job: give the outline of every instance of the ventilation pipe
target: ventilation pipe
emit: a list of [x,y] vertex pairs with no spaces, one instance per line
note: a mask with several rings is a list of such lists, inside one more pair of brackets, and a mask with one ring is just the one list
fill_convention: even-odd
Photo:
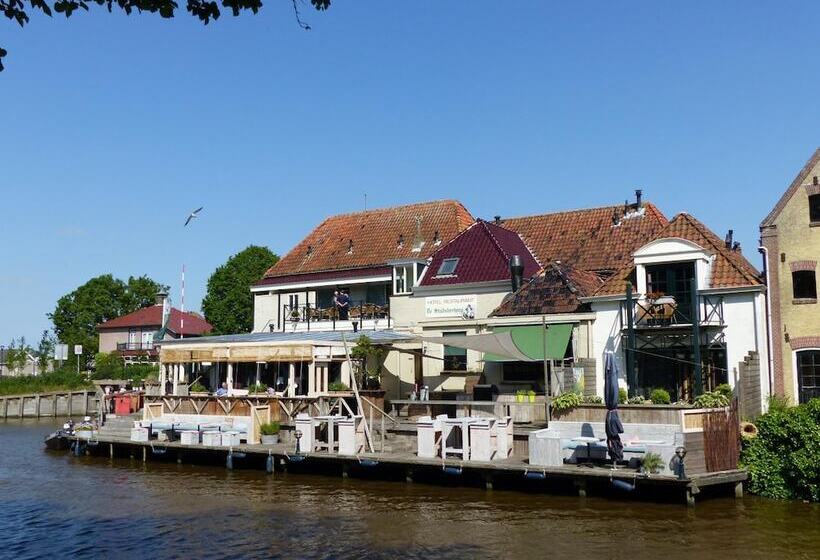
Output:
[[635,190],[636,200],[636,205],[639,210],[642,206],[642,189],[637,189]]
[[727,234],[725,238],[725,244],[726,248],[731,249],[732,249],[733,243],[733,230],[729,229]]
[[511,282],[512,292],[516,292],[523,285],[523,276],[524,268],[522,260],[519,255],[513,255],[509,261],[509,265],[511,277]]

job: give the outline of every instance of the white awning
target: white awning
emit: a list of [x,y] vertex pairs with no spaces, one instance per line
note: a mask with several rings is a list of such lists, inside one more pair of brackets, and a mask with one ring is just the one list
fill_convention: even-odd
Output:
[[522,352],[513,341],[511,331],[473,335],[459,335],[436,337],[419,337],[420,341],[445,345],[453,347],[468,349],[504,357],[514,361],[522,361],[529,362],[536,361]]

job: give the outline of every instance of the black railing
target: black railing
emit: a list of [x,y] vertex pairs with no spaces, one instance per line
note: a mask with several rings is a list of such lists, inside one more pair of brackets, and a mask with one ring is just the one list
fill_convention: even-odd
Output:
[[324,307],[307,304],[302,304],[294,306],[284,305],[283,310],[281,329],[285,330],[289,324],[300,323],[306,323],[309,331],[311,323],[331,323],[334,331],[338,322],[354,322],[362,327],[364,321],[370,320],[374,321],[383,319],[387,321],[387,327],[390,327],[390,317],[389,304],[376,304],[363,301],[351,301],[347,310],[347,317],[343,318],[344,313],[336,306],[328,306]]
[[[645,298],[634,301],[633,315],[636,328],[692,326],[695,316],[692,311],[692,306],[689,301],[679,302],[673,296],[663,296],[652,299]],[[724,326],[723,296],[699,295],[698,300],[697,318],[700,325],[711,326]],[[621,329],[627,329],[626,301],[621,303]]]
[[153,350],[155,346],[154,342],[127,342],[123,343],[117,343],[117,350],[120,351],[149,351]]

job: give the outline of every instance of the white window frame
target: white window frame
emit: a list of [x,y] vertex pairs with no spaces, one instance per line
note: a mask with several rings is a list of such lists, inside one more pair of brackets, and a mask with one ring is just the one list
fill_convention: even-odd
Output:
[[[459,262],[459,257],[452,257],[443,259],[436,273],[436,276],[454,276]],[[445,264],[450,262],[454,262],[451,272],[442,272],[442,270],[445,266]]]
[[[413,288],[416,284],[416,267],[415,263],[405,263],[403,264],[396,264],[393,268],[393,291],[394,295],[404,295],[412,293]],[[400,279],[403,281],[404,285],[402,290],[399,289],[399,283]],[[403,271],[400,276],[399,271]]]

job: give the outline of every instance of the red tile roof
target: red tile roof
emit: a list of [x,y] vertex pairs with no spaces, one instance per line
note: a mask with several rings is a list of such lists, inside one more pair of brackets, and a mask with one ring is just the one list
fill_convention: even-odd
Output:
[[[266,272],[264,279],[308,273],[359,269],[385,265],[388,261],[403,259],[426,259],[437,249],[436,238],[445,244],[475,221],[462,204],[453,200],[441,200],[338,215],[327,218],[301,241],[298,245]],[[424,242],[419,251],[413,251],[417,233],[417,219],[420,219],[421,238]]]
[[[117,330],[135,327],[155,327],[159,329],[162,323],[162,305],[153,305],[113,319],[97,325],[98,330]],[[168,327],[169,331],[178,334],[192,336],[207,334],[212,330],[212,326],[203,318],[197,314],[189,312],[184,312],[172,307]],[[181,322],[184,317],[184,330]]]
[[[763,285],[763,281],[758,271],[743,255],[740,251],[727,248],[724,241],[698,220],[688,214],[682,213],[674,217],[672,221],[650,241],[668,238],[678,238],[687,240],[715,254],[715,259],[712,264],[709,288],[725,288]],[[619,295],[625,293],[627,281],[633,273],[634,265],[631,261],[610,277],[595,295]]]
[[763,221],[760,226],[762,228],[768,227],[773,225],[780,212],[784,209],[788,202],[798,189],[803,185],[812,169],[820,162],[820,148],[817,148],[811,157],[797,175],[770,213]]
[[667,224],[667,220],[657,207],[650,203],[644,203],[639,211],[634,204],[627,207],[619,205],[505,219],[501,223],[504,227],[519,233],[541,263],[557,261],[582,270],[610,273],[618,269],[629,260],[636,249],[651,240]]
[[[509,260],[512,255],[520,255],[524,268],[524,277],[528,278],[540,271],[540,266],[519,235],[514,232],[494,224],[479,220],[437,251],[433,257],[420,286],[433,286],[496,281],[510,279]],[[454,274],[443,276],[436,275],[444,259],[459,258]]]
[[551,263],[539,274],[523,284],[520,289],[506,298],[490,315],[495,317],[504,316],[539,315],[561,313],[569,313],[586,310],[587,306],[581,302],[579,298],[592,295],[600,288],[603,282],[595,273],[579,270],[564,264]]

